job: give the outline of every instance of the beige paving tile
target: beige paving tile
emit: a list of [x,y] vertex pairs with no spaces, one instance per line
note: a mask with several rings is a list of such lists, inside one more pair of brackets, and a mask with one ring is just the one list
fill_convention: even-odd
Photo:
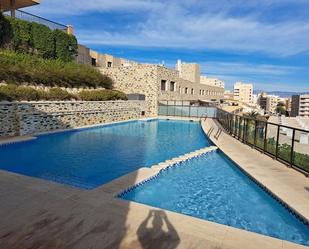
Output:
[[281,249],[282,247],[282,240],[280,240],[261,235],[234,228],[229,228],[227,234],[224,239],[223,242],[222,248],[240,248],[261,249]]

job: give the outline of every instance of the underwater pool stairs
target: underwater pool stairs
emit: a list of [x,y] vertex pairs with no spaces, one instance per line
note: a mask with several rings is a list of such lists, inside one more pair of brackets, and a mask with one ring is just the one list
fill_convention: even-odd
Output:
[[[40,245],[41,249],[54,248],[92,248],[96,249],[111,248],[128,248],[132,249],[159,248],[233,249],[303,249],[308,247],[286,241],[192,217],[142,204],[124,200],[116,197],[153,178],[161,172],[182,162],[220,149],[249,174],[295,211],[299,215],[305,219],[309,220],[309,186],[307,178],[282,164],[240,143],[223,132],[219,137],[215,137],[217,132],[213,132],[208,136],[215,146],[206,147],[165,161],[149,167],[144,167],[91,190],[86,190],[74,188],[53,182],[0,170],[0,214],[3,218],[0,224],[0,249],[23,248],[30,248]],[[147,236],[148,247],[142,244],[138,232],[146,217],[155,210],[163,212],[175,229],[176,233],[161,237],[162,231],[153,230],[151,234]],[[211,128],[218,131],[220,127],[214,120],[209,119],[200,123],[206,135]]]
[[[161,171],[173,166],[179,163],[202,155],[217,150],[217,146],[212,146],[199,149],[194,151],[165,161],[154,165],[150,167],[143,167],[139,169],[128,174],[118,178],[97,188],[101,191],[111,194],[115,197],[119,197],[119,196],[127,191],[131,190],[131,189],[141,185],[157,176]],[[128,183],[132,183],[129,186]]]

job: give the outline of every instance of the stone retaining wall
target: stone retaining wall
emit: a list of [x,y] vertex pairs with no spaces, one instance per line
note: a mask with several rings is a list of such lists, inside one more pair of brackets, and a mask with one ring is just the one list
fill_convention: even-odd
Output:
[[58,101],[56,102],[4,102],[0,103],[0,137],[4,137],[25,135],[29,135],[37,133],[61,129],[67,129],[109,122],[141,118],[149,116],[146,111],[146,106],[144,101],[98,101],[93,102],[79,101]]

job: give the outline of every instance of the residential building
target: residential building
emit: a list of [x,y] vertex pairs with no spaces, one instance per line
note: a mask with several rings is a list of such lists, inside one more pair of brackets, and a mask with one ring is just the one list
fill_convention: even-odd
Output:
[[252,104],[253,102],[253,85],[251,84],[247,84],[240,82],[236,82],[234,85],[234,98],[235,100],[249,104]]
[[263,109],[265,113],[270,114],[274,114],[276,113],[276,109],[279,102],[279,101],[283,100],[278,96],[274,95],[269,95],[265,92],[263,92],[258,95],[258,105],[259,105],[261,109]]
[[129,66],[138,63],[131,61],[121,58],[115,57],[111,55],[107,54],[102,54],[96,51],[91,50],[89,51],[92,62],[91,64],[94,66],[102,68],[106,68],[121,67]]
[[205,76],[200,76],[200,83],[203,84],[215,86],[224,88],[225,86],[225,82],[221,80],[216,78],[212,78]]
[[291,111],[291,116],[294,117],[298,116],[303,117],[309,117],[309,94],[306,94],[302,95],[294,95],[292,96]]
[[190,81],[194,83],[200,83],[200,65],[196,63],[185,63],[180,61],[182,60],[178,60],[176,66],[176,70],[180,71],[179,72],[179,76],[183,79]]
[[267,93],[265,92],[261,92],[263,93],[258,94],[258,99],[257,103],[260,107],[262,109],[266,112],[267,106]]
[[99,70],[104,74],[110,76],[113,80],[115,89],[122,91],[128,94],[144,94],[147,106],[147,114],[155,116],[158,109],[158,101],[165,100],[179,100],[194,101],[201,100],[199,101],[219,103],[224,97],[224,89],[220,87],[212,86],[201,84],[184,79],[180,76],[180,72],[177,70],[164,67],[165,66],[150,64],[141,64],[135,63],[128,66],[116,67],[99,67]]
[[274,114],[276,113],[276,109],[279,101],[280,100],[279,96],[272,95],[268,95],[266,99],[266,112],[270,114]]

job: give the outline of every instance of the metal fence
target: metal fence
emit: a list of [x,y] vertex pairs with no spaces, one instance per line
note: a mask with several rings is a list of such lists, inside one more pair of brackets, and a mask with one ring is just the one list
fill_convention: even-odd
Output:
[[241,116],[230,113],[220,109],[217,109],[217,119],[222,126],[233,136],[243,142],[279,160],[309,176],[309,131],[269,122]]
[[194,117],[196,118],[208,116],[207,117],[215,118],[216,117],[217,109],[216,107],[210,107],[191,104],[190,101],[159,101],[159,110],[158,114],[160,115],[167,116],[190,117]]
[[[53,30],[57,29],[62,30],[66,32],[67,30],[67,26],[50,20],[37,16],[21,10],[15,10],[15,16],[16,18],[31,22],[35,22],[47,26],[51,29]],[[4,12],[5,15],[9,16],[11,14],[8,12]]]

